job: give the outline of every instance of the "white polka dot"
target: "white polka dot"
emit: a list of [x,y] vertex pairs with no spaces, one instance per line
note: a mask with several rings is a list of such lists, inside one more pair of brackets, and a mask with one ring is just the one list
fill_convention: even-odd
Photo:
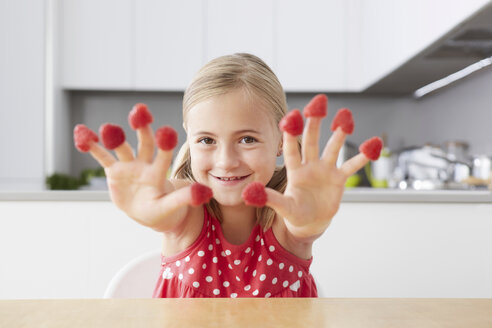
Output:
[[180,273],[178,277],[181,281],[183,279],[183,275]]
[[245,291],[247,291],[251,289],[251,285],[246,285],[244,288]]
[[245,253],[249,253],[251,250],[251,249],[249,246],[245,251]]
[[266,275],[265,274],[261,274],[259,278],[261,280],[259,281],[264,281],[266,279]]
[[204,251],[199,251],[198,254],[199,257],[203,257],[205,255]]
[[231,255],[231,251],[228,249],[225,251],[226,255]]
[[232,270],[233,269],[231,265],[232,264],[228,264],[228,268]]
[[206,269],[207,266],[205,262],[202,266],[203,269]]
[[220,270],[218,270],[219,276],[222,274],[222,271]]
[[233,293],[229,296],[232,298],[236,298],[237,297],[237,293]]
[[269,248],[270,252],[276,251],[275,250],[275,248],[272,244]]
[[208,247],[209,251],[212,251],[213,250],[213,246],[211,243]]
[[255,255],[254,254],[254,251],[252,251],[251,256]]
[[215,231],[215,225],[212,225],[212,230]]
[[213,257],[212,261],[214,262],[212,263],[217,263],[218,261],[217,257]]
[[194,273],[194,269],[192,268],[191,267],[188,271],[189,274],[193,274]]
[[176,265],[178,268],[181,264],[181,261],[177,260],[179,261],[176,261]]
[[239,260],[235,260],[234,263],[236,265],[238,265],[242,262]]
[[283,282],[283,287],[287,287],[289,284],[289,283],[287,280]]
[[269,291],[265,296],[265,298],[269,298],[271,295],[271,294]]
[[278,279],[276,277],[272,280],[272,284],[275,285],[277,283]]
[[298,279],[296,282],[289,286],[289,288],[293,291],[297,292],[300,287],[300,282]]
[[273,264],[273,260],[272,259],[268,259],[267,261],[267,265],[269,265],[269,266]]
[[223,250],[221,253],[221,256],[226,257],[226,254]]
[[197,288],[200,286],[199,282],[195,281],[194,283],[193,281],[193,285],[196,289]]
[[264,240],[265,239],[261,238],[261,243],[262,247],[264,244]]
[[207,238],[211,237],[210,236],[210,232],[207,232]]
[[284,267],[284,263],[280,263],[279,266],[280,269],[283,269]]
[[223,286],[227,288],[228,286],[229,288],[230,284],[228,281],[224,281],[223,284]]
[[258,259],[259,263],[262,259],[262,255],[259,255]]
[[247,266],[244,271],[245,272],[247,272],[249,268],[249,266]]
[[206,281],[210,283],[211,281],[212,283],[213,279],[211,276],[207,276],[205,279]]
[[257,243],[260,239],[260,236],[258,234],[255,240]]
[[173,277],[173,273],[169,271],[164,271],[162,276],[164,280],[165,279],[171,279]]
[[217,237],[216,240],[216,244],[220,244],[220,241]]
[[219,289],[214,289],[213,291],[214,295],[219,295],[220,293]]
[[256,275],[256,270],[254,270],[252,275],[253,275],[254,278]]
[[303,275],[302,271],[299,271],[298,274],[299,279],[301,276],[302,278],[302,273]]
[[185,259],[185,262],[189,262],[190,261],[190,257],[188,255]]
[[240,281],[240,279],[237,275],[236,277],[236,280],[239,281]]
[[260,291],[257,290],[253,291],[252,295],[253,294],[255,296],[257,296],[259,292]]
[[294,269],[292,265],[289,267],[289,272],[293,272],[293,268]]

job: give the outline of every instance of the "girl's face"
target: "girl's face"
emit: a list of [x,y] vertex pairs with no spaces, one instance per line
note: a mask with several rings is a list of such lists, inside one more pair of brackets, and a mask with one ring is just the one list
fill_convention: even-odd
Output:
[[247,184],[254,181],[258,181],[266,185],[273,175],[276,164],[276,157],[280,147],[281,135],[271,115],[248,98],[240,88],[223,95],[213,97],[195,105],[188,112],[186,125],[191,158],[191,168],[194,176],[197,181],[212,188],[214,197],[221,205],[230,206],[238,205],[243,202],[241,195],[242,191]]

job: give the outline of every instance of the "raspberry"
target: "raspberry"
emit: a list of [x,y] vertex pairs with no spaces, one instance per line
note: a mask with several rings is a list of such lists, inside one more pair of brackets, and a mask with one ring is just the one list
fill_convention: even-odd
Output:
[[99,140],[97,134],[86,126],[82,124],[79,124],[75,126],[74,131],[74,143],[76,148],[81,152],[88,152],[90,148],[90,144],[93,142],[98,142]]
[[157,144],[160,149],[166,151],[171,150],[176,147],[178,139],[177,133],[172,127],[168,126],[163,126],[156,131],[155,138]]
[[359,151],[363,153],[366,157],[373,161],[377,160],[379,157],[383,146],[383,142],[381,138],[377,137],[372,137],[372,138],[365,141],[359,146]]
[[301,135],[303,130],[303,119],[301,114],[299,110],[297,109],[293,109],[295,110],[290,111],[287,115],[283,117],[279,124],[279,128],[283,131],[287,132],[292,135],[295,136]]
[[253,205],[251,206],[262,207],[266,205],[267,199],[267,195],[265,191],[265,188],[263,184],[259,182],[253,182],[248,184],[242,192],[242,197],[247,205]]
[[304,116],[307,117],[325,117],[327,114],[327,105],[328,99],[326,95],[322,94],[318,94],[306,105],[303,111]]
[[120,126],[107,123],[100,127],[99,132],[103,144],[106,148],[111,150],[116,148],[125,142],[125,134],[123,130]]
[[144,127],[153,122],[153,117],[151,113],[148,109],[147,105],[146,105],[142,103],[137,103],[130,112],[128,116],[128,120],[130,125],[133,130],[135,130],[139,128]]
[[196,182],[191,185],[191,205],[194,206],[198,206],[202,204],[208,203],[212,197],[213,196],[212,189],[204,185],[197,182]]
[[352,134],[354,129],[354,123],[351,111],[347,108],[342,108],[340,109],[339,109],[334,118],[332,122],[331,129],[333,131],[334,131],[340,126],[345,133],[348,134]]

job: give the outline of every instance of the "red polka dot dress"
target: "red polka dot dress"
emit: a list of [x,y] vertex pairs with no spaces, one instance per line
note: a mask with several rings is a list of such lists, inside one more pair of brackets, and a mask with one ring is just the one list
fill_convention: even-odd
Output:
[[169,298],[184,297],[188,298],[209,297],[317,297],[317,291],[314,280],[309,270],[312,260],[304,260],[286,251],[278,242],[273,233],[271,228],[264,232],[260,225],[255,226],[248,240],[242,245],[232,245],[224,238],[219,221],[210,215],[205,208],[204,224],[200,234],[196,241],[181,253],[168,257],[162,257],[162,266],[153,297],[158,298]]

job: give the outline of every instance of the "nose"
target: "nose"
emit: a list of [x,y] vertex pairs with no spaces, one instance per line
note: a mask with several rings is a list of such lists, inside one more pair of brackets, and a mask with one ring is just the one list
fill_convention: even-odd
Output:
[[240,161],[238,152],[233,145],[220,145],[216,152],[216,166],[224,171],[228,171],[235,168],[239,166]]

